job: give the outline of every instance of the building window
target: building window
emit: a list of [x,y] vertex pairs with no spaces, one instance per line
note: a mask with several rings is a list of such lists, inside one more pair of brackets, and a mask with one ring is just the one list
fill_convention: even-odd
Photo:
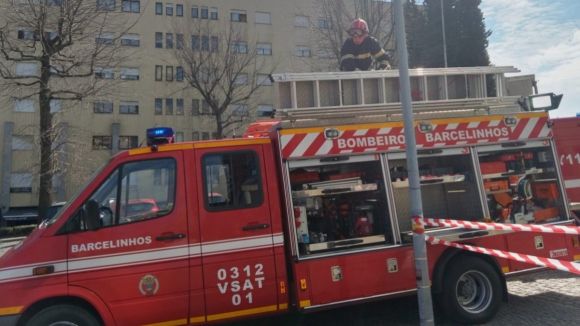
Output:
[[211,52],[218,52],[219,42],[219,41],[218,37],[214,36],[212,36],[211,39]]
[[159,32],[156,32],[155,35],[155,47],[158,48],[163,48],[163,33]]
[[199,99],[192,99],[192,107],[191,114],[192,116],[196,116],[200,114],[199,107]]
[[198,18],[199,10],[198,12],[198,7],[196,6],[191,6],[191,18]]
[[241,73],[237,75],[234,80],[234,84],[239,85],[246,85],[248,82],[248,75],[244,73]]
[[199,36],[197,35],[192,35],[192,50],[196,51],[199,50]]
[[258,74],[257,77],[257,86],[272,86],[272,82],[268,75],[266,74]]
[[208,8],[206,7],[201,7],[201,18],[204,19],[208,19]]
[[138,143],[138,136],[119,136],[119,149],[127,149],[136,148],[139,146]]
[[35,63],[28,63],[20,62],[16,64],[16,72],[17,76],[36,76],[37,72],[37,64]]
[[20,100],[15,100],[14,105],[14,112],[35,112],[35,100],[33,99],[22,99]]
[[195,141],[199,141],[200,137],[199,132],[192,132],[192,140]]
[[302,16],[298,15],[294,17],[296,18],[295,19],[294,23],[296,27],[303,27],[308,28],[309,26],[309,18],[305,16]]
[[157,81],[161,81],[163,78],[163,66],[159,65],[156,65],[155,68],[155,80]]
[[50,108],[50,113],[54,114],[55,113],[60,112],[62,108],[62,104],[61,100],[51,100],[49,104]]
[[176,7],[176,16],[182,17],[183,15],[183,5],[179,4],[177,4]]
[[93,144],[92,146],[93,150],[111,149],[112,147],[112,137],[110,136],[93,136]]
[[113,113],[113,102],[111,101],[94,101],[93,104],[93,112],[99,114],[109,114]]
[[322,58],[332,58],[333,56],[333,51],[331,49],[325,48],[321,48],[323,49],[319,49],[319,57]]
[[94,70],[95,77],[101,79],[114,79],[114,73],[113,68],[99,67],[95,67]]
[[231,21],[242,22],[246,22],[247,20],[247,15],[245,10],[232,10],[231,13]]
[[115,5],[115,0],[97,0],[97,9],[103,10],[114,11],[115,9],[116,3]]
[[270,13],[262,12],[256,12],[255,15],[255,22],[259,24],[271,24],[271,15]]
[[321,29],[331,29],[332,27],[331,20],[329,19],[323,18],[319,18],[318,21],[318,28]]
[[212,133],[211,135],[212,139],[216,140],[214,139],[218,139],[217,132],[212,132]]
[[184,38],[183,34],[176,34],[176,49],[180,50],[183,49],[184,39]]
[[209,134],[209,132],[202,132],[202,140],[208,140],[210,139]]
[[206,115],[210,115],[210,110],[209,103],[204,99],[203,101],[202,99],[201,114]]
[[217,8],[213,8],[213,6],[210,10],[210,18],[213,20],[218,20],[218,12]]
[[140,76],[139,69],[140,68],[121,68],[121,73],[120,78],[124,80],[139,80],[139,74]]
[[248,105],[236,104],[235,105],[231,105],[232,110],[232,114],[235,116],[247,116],[248,114]]
[[114,37],[111,33],[102,33],[96,37],[96,42],[97,44],[110,45],[114,45],[115,42]]
[[132,0],[122,0],[122,11],[125,12],[130,12],[139,13],[140,11],[140,1]]
[[202,51],[208,52],[210,50],[209,37],[207,36],[202,36]]
[[184,72],[182,67],[176,67],[176,81],[181,82],[183,81],[184,77]]
[[230,51],[234,53],[240,53],[244,54],[247,53],[247,43],[245,42],[233,42],[231,43],[230,44]]
[[209,83],[209,70],[207,69],[201,69],[200,72],[201,76],[200,80],[201,78],[202,83]]
[[176,115],[184,115],[184,100],[182,99],[176,99]]
[[296,48],[296,56],[301,57],[309,57],[311,56],[310,47],[308,46],[302,46],[298,45]]
[[173,15],[173,4],[171,3],[166,3],[166,15],[171,16]]
[[268,43],[257,43],[257,54],[260,55],[272,55],[272,45]]
[[19,151],[29,151],[34,150],[34,136],[25,135],[19,136],[13,136],[12,139],[12,150]]
[[173,81],[173,67],[171,66],[166,66],[166,81]]
[[37,34],[36,34],[34,30],[26,28],[19,28],[18,31],[18,39],[29,40],[39,40],[39,38]]
[[162,111],[163,99],[161,98],[155,98],[155,109],[154,114],[157,115],[162,115]]
[[128,46],[139,47],[140,45],[140,38],[139,34],[126,34],[121,37],[121,45],[124,46]]
[[168,97],[165,101],[166,107],[166,115],[173,115],[173,99],[169,98]]
[[156,10],[156,15],[162,15],[163,13],[163,3],[159,2],[156,2],[155,6]]
[[171,33],[166,33],[166,49],[173,49],[173,34]]
[[273,106],[271,105],[258,105],[257,110],[257,118],[272,118],[272,116],[274,112]]
[[122,114],[138,114],[139,112],[139,107],[138,102],[121,102],[120,104],[120,108],[119,113]]
[[32,173],[10,173],[10,193],[28,193],[32,192],[32,185],[33,177]]
[[182,132],[176,132],[175,135],[175,142],[183,142],[184,140],[184,133]]

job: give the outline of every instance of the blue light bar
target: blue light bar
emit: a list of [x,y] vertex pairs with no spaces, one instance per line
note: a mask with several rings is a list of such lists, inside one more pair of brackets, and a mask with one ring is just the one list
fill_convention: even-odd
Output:
[[148,147],[154,144],[158,144],[173,143],[174,130],[170,127],[159,127],[155,128],[150,128],[146,130],[146,135]]

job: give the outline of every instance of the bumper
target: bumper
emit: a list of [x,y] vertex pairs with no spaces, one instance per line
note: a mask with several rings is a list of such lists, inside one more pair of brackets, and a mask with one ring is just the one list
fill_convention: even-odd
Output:
[[7,315],[3,316],[0,316],[0,325],[5,326],[15,326],[21,315]]

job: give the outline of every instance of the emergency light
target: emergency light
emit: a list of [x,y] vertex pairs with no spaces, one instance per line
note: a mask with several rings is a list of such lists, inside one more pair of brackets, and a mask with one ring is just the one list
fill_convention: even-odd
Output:
[[150,128],[146,130],[147,145],[150,146],[154,145],[163,144],[174,143],[174,132],[173,128],[169,127],[159,127],[157,128]]

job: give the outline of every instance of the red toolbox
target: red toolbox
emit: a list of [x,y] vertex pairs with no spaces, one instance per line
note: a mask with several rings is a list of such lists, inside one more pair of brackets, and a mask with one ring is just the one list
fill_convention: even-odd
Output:
[[549,183],[537,183],[532,187],[532,191],[533,197],[540,199],[558,198],[559,194],[558,189],[556,183],[551,182]]
[[[505,154],[500,156],[501,161],[511,161],[520,160],[522,157],[522,155],[518,154],[512,154]],[[533,153],[529,152],[531,153],[523,153],[523,156],[524,159],[529,160],[533,159]]]
[[484,174],[490,174],[503,173],[507,172],[506,166],[505,162],[501,161],[496,161],[498,162],[492,162],[480,163],[481,173]]
[[290,172],[290,181],[293,182],[319,181],[320,179],[319,174],[320,173],[315,171],[311,172],[302,170],[298,170]]
[[500,180],[498,181],[485,181],[484,184],[485,191],[494,191],[505,190],[509,190],[509,184],[507,180]]

